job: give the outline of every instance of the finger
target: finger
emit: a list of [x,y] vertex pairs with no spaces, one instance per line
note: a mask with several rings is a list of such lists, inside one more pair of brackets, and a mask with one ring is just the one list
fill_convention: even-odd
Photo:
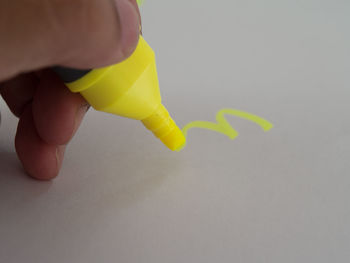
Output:
[[37,77],[32,72],[27,74],[22,74],[15,78],[8,81],[3,84],[0,90],[0,93],[14,115],[18,117],[21,115],[26,104],[28,104],[32,99],[39,81]]
[[130,1],[134,7],[137,12],[139,20],[139,31],[141,32],[138,32],[142,34],[142,22],[140,10],[138,5],[137,0],[130,0]]
[[10,1],[0,1],[0,36],[6,36],[0,40],[0,80],[7,79],[19,73],[57,64],[64,66],[80,68],[94,68],[118,62],[129,56],[136,47],[139,33],[139,16],[137,7],[132,0],[24,0],[14,0]]
[[31,104],[28,104],[21,115],[15,140],[16,149],[18,156],[22,163],[24,168],[30,176],[42,180],[49,180],[57,176],[63,161],[64,150],[64,146],[49,145],[41,139],[36,130],[34,123]]
[[38,133],[42,140],[49,144],[58,145],[64,145],[69,142],[78,128],[83,118],[89,107],[88,103],[85,100],[80,94],[71,93],[61,80],[52,72],[48,70],[43,74],[33,99],[33,118]]

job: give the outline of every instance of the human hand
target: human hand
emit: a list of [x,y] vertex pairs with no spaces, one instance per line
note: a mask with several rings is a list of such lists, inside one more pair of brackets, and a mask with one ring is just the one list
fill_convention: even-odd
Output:
[[66,146],[77,130],[89,106],[85,100],[78,94],[71,93],[51,70],[45,69],[54,65],[84,69],[100,67],[119,62],[130,56],[137,45],[140,27],[140,15],[136,0],[12,0],[0,2],[0,93],[13,113],[19,118],[19,122],[15,142],[17,154],[28,174],[37,179],[46,180],[56,177],[61,167]]

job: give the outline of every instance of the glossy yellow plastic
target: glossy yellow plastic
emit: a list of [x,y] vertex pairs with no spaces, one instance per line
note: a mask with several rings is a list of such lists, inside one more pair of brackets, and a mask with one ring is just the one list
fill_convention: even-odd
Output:
[[141,36],[138,45],[134,53],[126,60],[118,64],[90,71],[87,75],[76,81],[66,84],[72,92],[80,92],[82,95],[96,110],[110,113],[142,121],[144,125],[171,150],[175,150],[179,149],[184,145],[186,140],[182,132],[170,116],[166,108],[162,105],[156,68],[155,55],[153,51]]

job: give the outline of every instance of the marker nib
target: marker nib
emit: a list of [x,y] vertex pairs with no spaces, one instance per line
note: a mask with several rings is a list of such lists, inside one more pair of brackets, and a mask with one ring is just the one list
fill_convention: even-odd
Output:
[[186,140],[181,130],[177,127],[174,130],[167,135],[159,139],[167,146],[167,147],[173,151],[181,151],[186,142]]
[[186,142],[185,136],[177,125],[171,117],[166,109],[163,105],[159,105],[159,106],[152,115],[142,121],[146,128],[153,132],[154,135],[158,138],[170,149],[174,151],[178,151],[182,149]]

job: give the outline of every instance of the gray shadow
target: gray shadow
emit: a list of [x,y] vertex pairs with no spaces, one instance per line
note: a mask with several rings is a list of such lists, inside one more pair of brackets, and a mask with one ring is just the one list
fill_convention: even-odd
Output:
[[26,201],[29,201],[34,198],[47,192],[51,185],[51,182],[42,182],[38,183],[38,181],[28,176],[23,169],[17,157],[16,153],[12,152],[0,152],[0,214],[6,213],[6,209],[11,207],[24,205]]
[[[132,167],[127,174],[119,175],[125,177],[130,177],[130,181],[134,181],[126,186],[115,190],[116,191],[110,191],[103,196],[103,205],[109,207],[109,209],[117,209],[117,210],[130,207],[159,191],[162,187],[172,176],[176,176],[180,168],[180,165],[177,160],[162,158],[149,158],[145,159],[144,156],[137,156],[136,154],[135,159],[138,164]],[[155,167],[158,169],[152,171],[149,167]],[[147,176],[137,176],[141,174],[147,174]],[[118,178],[113,184],[117,185]],[[126,163],[129,160],[125,160]]]
[[4,178],[11,175],[23,177],[21,176],[25,175],[23,171],[15,153],[13,152],[1,152],[0,150],[0,181]]
[[[179,173],[181,161],[175,158],[163,157],[159,155],[145,157],[142,153],[133,153],[132,161],[138,165],[129,165],[131,159],[129,155],[120,154],[117,161],[121,166],[126,164],[127,168],[122,169],[124,172],[119,173],[112,169],[105,171],[105,180],[101,180],[100,176],[90,176],[88,186],[76,178],[72,179],[74,187],[64,189],[69,197],[71,195],[77,196],[76,192],[79,192],[78,196],[84,196],[80,201],[80,206],[84,208],[88,205],[93,210],[102,216],[109,211],[115,211],[132,206],[158,191],[169,178]],[[7,209],[12,209],[20,210],[50,191],[51,186],[55,185],[55,180],[46,182],[36,180],[28,176],[23,169],[19,160],[14,152],[0,152],[0,214],[6,214]],[[61,205],[65,205],[73,201],[70,199],[63,200]],[[78,173],[64,176],[79,177]],[[106,187],[107,182],[113,187]],[[119,187],[121,181],[123,186]]]

